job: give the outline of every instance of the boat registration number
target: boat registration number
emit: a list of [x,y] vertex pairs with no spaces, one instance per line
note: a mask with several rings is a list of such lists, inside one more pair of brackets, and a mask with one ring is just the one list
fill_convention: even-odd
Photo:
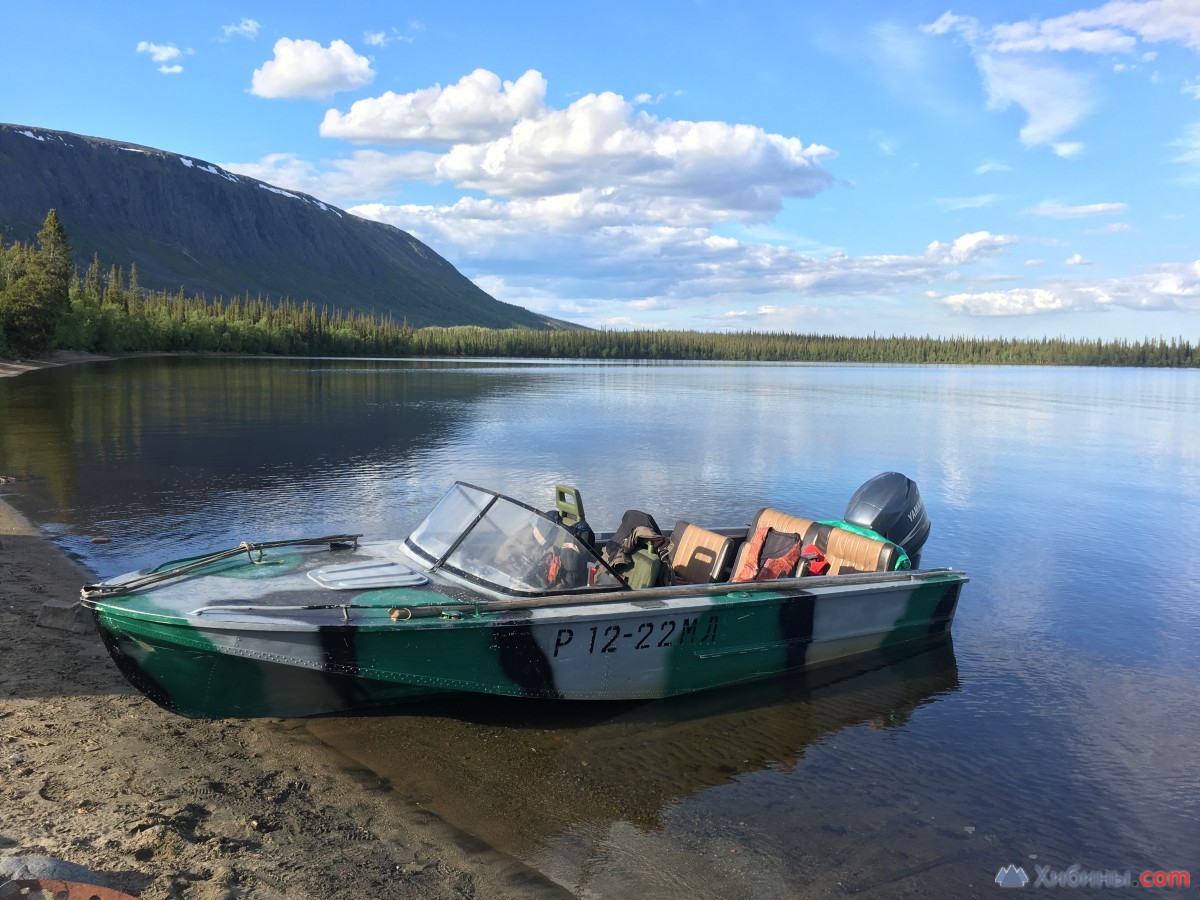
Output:
[[588,654],[613,653],[619,650],[646,650],[669,647],[679,644],[703,644],[716,642],[719,628],[719,615],[709,615],[701,632],[701,617],[640,622],[635,625],[624,623],[575,629],[571,628],[560,628],[555,639],[553,655],[556,659],[569,645],[577,653],[585,646]]

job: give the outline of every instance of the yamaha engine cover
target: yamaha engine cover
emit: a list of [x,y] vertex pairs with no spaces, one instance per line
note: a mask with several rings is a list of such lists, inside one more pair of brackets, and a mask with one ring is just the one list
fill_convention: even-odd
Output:
[[870,529],[903,548],[909,557],[914,569],[919,566],[920,552],[930,533],[930,522],[915,482],[898,472],[886,472],[871,478],[856,491],[849,502],[843,517],[845,521]]

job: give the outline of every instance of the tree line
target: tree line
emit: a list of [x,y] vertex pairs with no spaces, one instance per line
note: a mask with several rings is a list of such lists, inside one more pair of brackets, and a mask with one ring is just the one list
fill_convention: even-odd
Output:
[[34,243],[0,243],[0,355],[29,356],[60,349],[107,353],[142,351],[183,351],[280,354],[305,356],[466,357],[663,360],[1200,367],[1198,348],[1183,338],[1136,341],[1053,338],[1029,339],[891,336],[852,337],[778,332],[715,333],[678,330],[563,330],[491,329],[475,326],[413,328],[392,318],[287,299],[274,303],[260,296],[227,298],[142,289],[136,265],[104,267],[97,255],[83,273],[73,266],[68,235],[52,209]]

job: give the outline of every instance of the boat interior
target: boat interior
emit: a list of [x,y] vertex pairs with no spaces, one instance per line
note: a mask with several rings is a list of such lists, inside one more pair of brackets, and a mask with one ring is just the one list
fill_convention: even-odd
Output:
[[[769,508],[761,508],[745,528],[708,528],[683,520],[678,520],[670,534],[669,556],[664,560],[675,584],[699,584],[755,580],[760,571],[759,563],[770,553],[771,534],[784,539],[774,547],[796,548],[791,557],[782,553],[784,568],[776,570],[775,577],[797,577],[809,574],[831,575],[891,571],[907,562],[907,556],[899,546],[887,540],[864,535],[832,523],[822,523]],[[556,509],[564,525],[572,527],[583,521],[583,503],[576,489],[560,485],[556,489]],[[597,545],[613,538],[613,533],[596,536]]]
[[[744,571],[747,554],[759,529],[769,529],[781,534],[797,535],[802,548],[815,547],[829,565],[824,574],[833,575],[850,573],[893,571],[902,551],[892,542],[870,538],[830,524],[823,524],[768,508],[759,510],[747,528],[711,530],[682,520],[677,522],[671,534],[672,549],[669,563],[678,583],[709,583],[744,579],[737,576]],[[795,565],[781,575],[801,576],[807,573],[812,560],[802,553]]]

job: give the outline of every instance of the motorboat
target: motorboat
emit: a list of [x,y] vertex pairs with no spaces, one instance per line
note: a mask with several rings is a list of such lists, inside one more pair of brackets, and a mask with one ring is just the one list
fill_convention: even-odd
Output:
[[915,566],[931,527],[915,483],[898,472],[877,475],[855,493],[842,520],[814,521],[771,508],[760,509],[745,526],[711,528],[681,519],[665,533],[652,515],[631,509],[614,532],[596,535],[588,526],[578,490],[558,485],[553,509],[545,511],[489,489],[458,481],[404,540],[365,541],[355,534],[250,542],[214,553],[173,561],[85,586],[80,592],[115,663],[134,686],[168,710],[192,717],[289,717],[379,708],[434,694],[464,692],[545,699],[609,701],[663,698],[764,679],[948,634],[967,574],[953,569]]

